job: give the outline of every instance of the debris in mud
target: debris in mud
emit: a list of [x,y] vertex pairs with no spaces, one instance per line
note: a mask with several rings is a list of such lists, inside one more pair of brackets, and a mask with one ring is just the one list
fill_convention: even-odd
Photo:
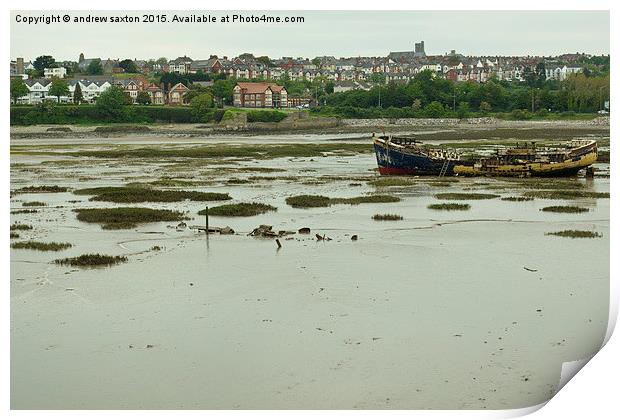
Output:
[[230,226],[226,226],[222,228],[221,228],[219,232],[222,235],[231,235],[235,233],[235,232]]
[[20,237],[20,235],[19,234],[14,232],[10,232],[10,239],[15,239]]
[[351,236],[351,240],[353,241],[357,241],[358,240],[358,236],[359,235],[355,234]]
[[536,272],[539,270],[535,269],[532,269],[524,266],[523,268],[527,271],[532,272]]
[[272,226],[268,225],[260,225],[260,226],[256,228],[251,232],[247,235],[249,236],[260,237],[267,237],[271,238],[280,236],[278,234],[272,230]]
[[307,227],[302,227],[304,228],[300,228],[298,231],[299,234],[309,234],[311,233],[311,229]]
[[157,245],[150,247],[151,252],[152,251],[161,251],[162,249],[163,248]]

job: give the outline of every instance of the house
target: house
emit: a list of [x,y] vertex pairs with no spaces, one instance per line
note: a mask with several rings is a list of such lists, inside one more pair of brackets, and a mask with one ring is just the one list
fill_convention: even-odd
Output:
[[187,56],[183,56],[169,62],[168,65],[168,71],[173,72],[179,74],[186,74],[190,72],[191,66],[193,60]]
[[[70,95],[60,97],[60,103],[72,103],[73,97],[77,84],[79,84],[82,92],[83,103],[93,103],[99,95],[111,86],[110,81],[101,81],[77,80],[68,80]],[[49,96],[49,91],[52,81],[51,79],[29,79],[24,81],[29,90],[28,94],[18,99],[18,103],[32,105],[38,104],[46,100],[58,101],[58,98],[54,96]]]
[[120,87],[131,99],[133,104],[134,102],[135,104],[139,91],[143,90],[139,84],[138,81],[130,79],[123,79],[114,81],[114,85]]
[[70,80],[69,83],[70,94],[72,99],[77,83],[78,84],[79,82],[84,102],[89,103],[94,103],[100,94],[107,90],[112,85],[111,81],[107,80],[97,80],[97,81],[81,79],[82,80]]
[[44,76],[46,79],[49,78],[63,78],[65,77],[67,72],[65,67],[58,67],[54,68],[45,68],[44,71]]
[[334,93],[338,93],[358,89],[365,90],[367,91],[371,89],[371,85],[367,83],[363,82],[354,81],[348,80],[342,80],[344,81],[339,81],[334,84]]
[[149,95],[152,104],[157,105],[163,105],[165,102],[165,95],[162,87],[160,87],[154,84],[151,84],[144,89]]
[[240,82],[233,88],[233,106],[238,107],[265,108],[284,108],[288,107],[288,95],[285,88],[276,84],[266,83],[244,82]]
[[167,103],[170,105],[183,105],[185,100],[184,99],[185,95],[190,89],[182,83],[178,83],[172,87],[167,93]]

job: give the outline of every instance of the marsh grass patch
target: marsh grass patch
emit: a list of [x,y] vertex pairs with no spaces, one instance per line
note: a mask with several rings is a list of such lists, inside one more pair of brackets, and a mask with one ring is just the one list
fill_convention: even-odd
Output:
[[[266,204],[254,202],[249,203],[244,203],[228,204],[215,207],[209,208],[208,213],[211,216],[236,217],[248,217],[263,214],[268,212],[277,211],[277,207]],[[198,212],[199,215],[206,215],[206,210],[204,209]]]
[[584,198],[609,198],[611,194],[604,192],[599,192],[576,190],[541,190],[537,191],[525,191],[524,196],[528,197],[544,199],[557,199],[566,200]]
[[189,219],[182,212],[171,210],[165,210],[137,207],[121,207],[119,208],[101,208],[79,209],[72,210],[77,213],[77,220],[88,223],[97,223],[101,224],[103,229],[109,230],[120,229],[130,229],[135,227],[141,223],[149,223],[167,221],[179,221]]
[[[120,158],[198,158],[244,158],[265,159],[295,157],[320,157],[327,153],[334,155],[346,155],[372,152],[372,145],[368,144],[334,143],[330,144],[316,143],[287,143],[289,144],[267,145],[246,144],[240,145],[222,144],[203,146],[177,148],[147,147],[137,147],[133,148],[121,147],[112,147],[107,149],[87,150],[72,152],[57,152],[57,154],[79,157],[88,157],[113,159]],[[38,151],[37,153],[55,154],[52,152]]]
[[135,186],[126,186],[122,187],[98,187],[75,190],[73,193],[79,195],[93,195],[89,201],[102,201],[118,203],[162,202],[176,202],[188,200],[193,201],[220,201],[233,199],[226,193],[203,192],[195,191],[173,190],[159,190],[151,188]]
[[286,203],[292,207],[297,208],[328,207],[335,204],[343,204],[356,205],[366,203],[388,203],[399,202],[401,198],[391,195],[375,195],[361,196],[349,198],[332,198],[320,195],[299,195],[285,198]]
[[398,221],[403,220],[403,217],[399,215],[395,214],[376,214],[372,216],[372,219],[376,221]]
[[437,203],[435,204],[431,204],[426,207],[429,209],[434,210],[457,211],[463,211],[468,210],[472,207],[468,204],[456,203]]
[[23,202],[22,205],[24,207],[40,207],[48,205],[44,202],[38,201],[30,201],[28,202]]
[[439,193],[434,195],[435,198],[445,200],[476,200],[493,199],[501,196],[495,194],[475,193]]
[[67,187],[63,187],[56,185],[43,185],[39,186],[29,186],[20,188],[13,191],[15,193],[60,193],[69,191]]
[[576,206],[549,206],[541,209],[540,210],[544,212],[563,213],[582,213],[589,212],[589,209],[587,208]]
[[565,231],[549,232],[544,235],[551,236],[555,236],[571,238],[598,238],[602,237],[602,234],[593,231],[575,230],[563,230]]
[[504,201],[518,202],[533,201],[534,199],[533,197],[515,196],[509,196],[507,197],[502,197],[501,200]]
[[375,187],[380,187],[401,186],[410,186],[416,184],[416,180],[412,178],[400,177],[381,177],[367,181],[368,184]]
[[127,257],[123,256],[114,256],[99,254],[83,254],[79,256],[54,260],[54,263],[62,265],[78,266],[85,267],[92,267],[109,266],[125,262],[127,261]]
[[31,230],[34,228],[32,227],[34,226],[25,224],[17,223],[13,223],[10,227],[10,231],[21,230]]
[[29,214],[38,213],[38,210],[34,209],[22,209],[18,210],[13,210],[9,213],[12,214]]
[[18,249],[24,249],[42,251],[59,251],[67,249],[73,246],[71,243],[46,242],[30,241],[24,241],[22,242],[15,242],[11,244],[11,248]]

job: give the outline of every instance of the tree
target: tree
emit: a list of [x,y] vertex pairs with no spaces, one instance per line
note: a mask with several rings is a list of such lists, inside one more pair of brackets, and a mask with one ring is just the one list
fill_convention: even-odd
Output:
[[189,91],[185,94],[184,98],[186,102],[191,103],[192,99],[196,97],[206,93],[210,94],[212,92],[211,88],[198,85],[191,85]]
[[412,108],[415,110],[419,110],[420,109],[422,104],[420,99],[416,98],[413,102],[412,104]]
[[256,60],[261,63],[267,67],[273,67],[273,64],[271,60],[268,56],[259,56],[261,57],[257,57]]
[[335,85],[333,81],[329,80],[330,81],[327,81],[325,85],[325,89],[324,89],[326,94],[333,94],[334,92],[334,87]]
[[55,63],[55,59],[51,56],[47,55],[43,55],[36,58],[33,64],[39,75],[43,75],[45,67],[46,68],[51,68]]
[[124,106],[126,103],[126,96],[123,90],[115,85],[109,88],[98,97],[96,101],[96,107],[99,112],[111,120],[120,120],[124,115]]
[[100,59],[93,59],[89,64],[87,68],[87,73],[91,75],[99,75],[103,74],[103,67]]
[[60,103],[60,96],[69,96],[70,92],[69,86],[66,80],[57,78],[52,81],[51,86],[49,89],[49,95],[57,97],[57,102]]
[[10,95],[13,100],[16,105],[19,98],[25,96],[29,94],[29,90],[26,84],[20,79],[14,78],[16,79],[11,79],[10,84]]
[[424,108],[425,114],[426,112],[427,117],[434,118],[438,118],[443,117],[445,113],[445,109],[443,105],[437,101],[433,101]]
[[84,99],[80,83],[78,82],[77,81],[74,91],[73,100],[74,104],[79,105],[83,102]]
[[214,106],[213,97],[207,93],[203,93],[193,98],[190,103],[191,111],[193,116],[196,121],[202,121],[207,114]]
[[149,105],[151,102],[151,98],[147,91],[140,91],[137,96],[136,99],[136,103],[140,104],[141,105]]
[[119,67],[125,69],[123,70],[127,73],[138,73],[138,69],[137,67],[133,61],[129,59],[126,59],[119,62]]
[[465,102],[460,102],[457,109],[457,114],[458,118],[462,119],[470,117],[469,116],[469,103]]
[[484,114],[486,114],[492,110],[491,106],[488,102],[484,101],[482,101],[479,106],[479,111]]

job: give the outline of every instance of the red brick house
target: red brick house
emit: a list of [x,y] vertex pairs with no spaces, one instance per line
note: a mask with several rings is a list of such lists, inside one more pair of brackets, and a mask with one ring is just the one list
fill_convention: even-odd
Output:
[[149,95],[152,104],[163,105],[165,102],[165,96],[164,92],[162,88],[154,84],[150,84],[149,86],[144,89]]
[[244,82],[238,82],[233,91],[233,103],[235,107],[266,108],[284,108],[288,107],[288,95],[285,88],[276,84],[266,83]]
[[190,89],[182,83],[178,83],[172,87],[167,93],[167,103],[170,105],[181,105],[185,103],[184,99],[185,95]]

